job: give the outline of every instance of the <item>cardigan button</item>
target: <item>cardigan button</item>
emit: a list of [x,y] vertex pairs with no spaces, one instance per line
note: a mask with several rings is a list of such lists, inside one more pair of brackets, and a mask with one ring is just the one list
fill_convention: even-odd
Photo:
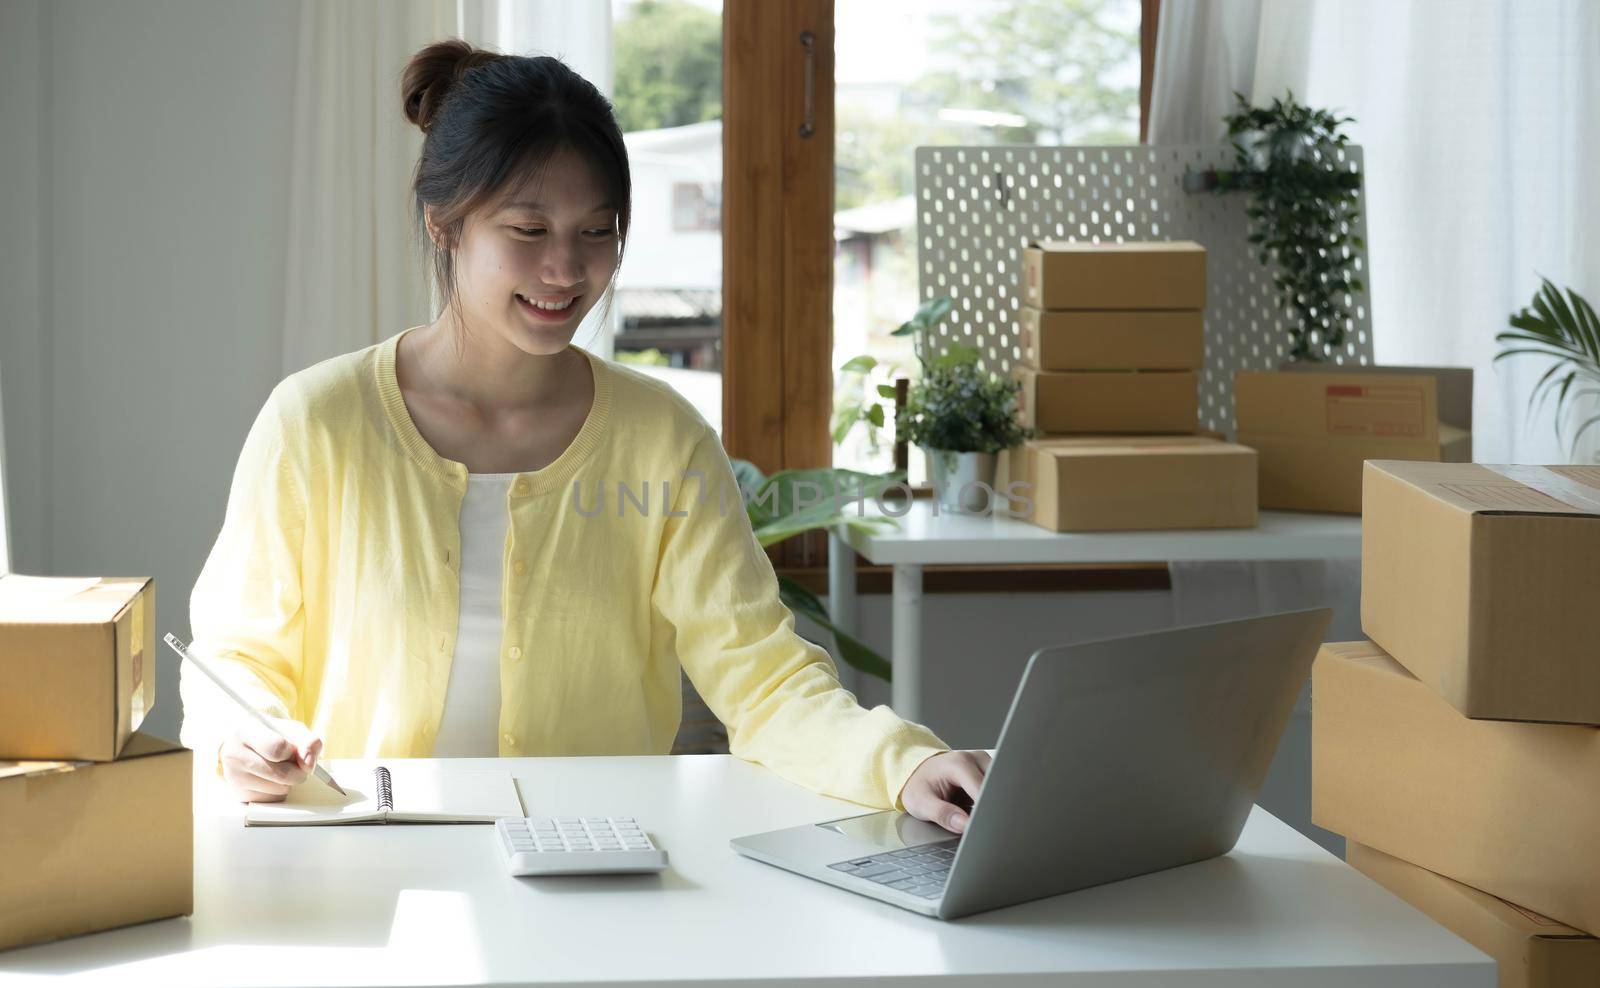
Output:
[[515,736],[509,733],[503,734],[503,741],[508,748],[515,748],[516,744],[516,740]]
[[520,560],[516,560],[513,565],[513,570],[515,574],[520,575],[524,574],[526,570],[526,566],[524,562]]
[[522,651],[519,646],[513,646],[508,649],[508,654],[511,659],[516,660],[520,659],[522,655]]
[[526,481],[518,480],[513,487],[514,493],[520,495],[524,495],[528,493],[530,488]]

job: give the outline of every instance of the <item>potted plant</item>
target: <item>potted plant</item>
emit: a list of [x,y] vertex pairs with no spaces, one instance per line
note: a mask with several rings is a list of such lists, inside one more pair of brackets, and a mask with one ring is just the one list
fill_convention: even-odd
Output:
[[1237,110],[1225,118],[1235,157],[1235,169],[1216,171],[1217,192],[1244,191],[1252,196],[1246,213],[1252,223],[1248,241],[1256,246],[1259,263],[1275,269],[1273,277],[1280,307],[1291,311],[1289,360],[1321,361],[1323,347],[1344,344],[1351,294],[1365,290],[1356,269],[1357,251],[1366,245],[1354,232],[1358,217],[1359,175],[1337,154],[1349,141],[1339,126],[1354,119],[1297,104],[1290,93],[1266,107],[1253,107],[1243,95],[1236,92]]
[[[1600,398],[1600,316],[1587,300],[1569,287],[1565,295],[1548,279],[1541,278],[1542,286],[1529,305],[1510,317],[1509,324],[1514,329],[1498,333],[1495,340],[1508,346],[1495,356],[1494,361],[1517,355],[1534,355],[1551,359],[1553,363],[1538,380],[1529,397],[1530,413],[1554,392],[1556,399],[1556,419],[1557,437],[1560,442],[1563,419],[1582,397]],[[1576,460],[1579,441],[1585,432],[1600,422],[1600,414],[1595,414],[1578,424],[1570,439],[1570,456]]]
[[993,509],[996,455],[1030,437],[1033,432],[1017,423],[1016,412],[1020,382],[996,377],[980,368],[976,349],[956,344],[942,356],[924,364],[922,377],[911,386],[904,418],[906,439],[922,448],[928,460],[930,476],[941,507],[983,513]]

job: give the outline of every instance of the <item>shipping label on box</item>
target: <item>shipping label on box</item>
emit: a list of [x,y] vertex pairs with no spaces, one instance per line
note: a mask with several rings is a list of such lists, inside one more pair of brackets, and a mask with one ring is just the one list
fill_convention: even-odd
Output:
[[1458,368],[1348,367],[1333,365],[1296,365],[1294,369],[1266,372],[1239,371],[1235,376],[1235,404],[1238,441],[1257,450],[1261,457],[1261,507],[1361,514],[1361,464],[1370,458],[1463,462],[1471,459],[1471,370]]
[[0,680],[9,686],[0,692],[0,756],[18,759],[111,760],[144,720],[155,701],[155,586],[149,578],[91,578],[35,577],[12,574],[0,577]]
[[1589,611],[1600,593],[1600,468],[1579,466],[1502,466],[1372,460],[1365,466],[1361,610],[1363,631],[1463,714],[1477,718],[1600,724],[1600,639]]

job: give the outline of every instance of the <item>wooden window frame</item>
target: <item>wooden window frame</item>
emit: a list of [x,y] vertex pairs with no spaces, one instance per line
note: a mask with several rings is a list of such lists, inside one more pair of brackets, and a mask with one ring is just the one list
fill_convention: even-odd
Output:
[[[765,472],[831,466],[834,137],[834,0],[723,0],[723,303],[722,438],[729,455],[750,461]],[[771,549],[774,564],[783,572],[815,576],[826,564],[826,537],[813,531]],[[990,592],[1038,588],[1041,577],[1020,567],[965,568],[952,587],[980,586]],[[1159,0],[1141,0],[1140,141],[1146,134]],[[1076,568],[1059,580],[1062,589],[1096,589],[1093,573],[1101,573],[1104,590],[1126,588],[1126,568]],[[811,112],[809,135],[801,131],[808,104]],[[877,569],[861,561],[857,568],[863,575]]]

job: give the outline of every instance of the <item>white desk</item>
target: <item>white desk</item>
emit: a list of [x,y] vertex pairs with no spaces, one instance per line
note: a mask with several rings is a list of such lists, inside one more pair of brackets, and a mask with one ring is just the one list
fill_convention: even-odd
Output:
[[[1257,528],[1139,532],[1077,533],[1058,534],[1004,515],[978,516],[938,510],[931,500],[918,500],[899,521],[899,530],[867,534],[842,526],[830,533],[829,609],[835,624],[853,635],[858,627],[854,561],[857,553],[876,565],[893,565],[891,707],[905,719],[921,720],[921,629],[922,567],[931,564],[981,565],[1359,558],[1361,549],[1360,518],[1355,516],[1263,511]],[[871,501],[863,501],[867,517],[884,515]]]
[[[1206,986],[1489,987],[1495,984],[1494,963],[1259,808],[1250,819],[1239,846],[1224,858],[944,924],[740,857],[727,846],[738,835],[863,812],[860,807],[808,793],[759,767],[725,756],[664,757],[453,760],[461,768],[510,767],[532,812],[559,814],[633,814],[671,855],[662,875],[513,879],[504,873],[490,827],[484,825],[249,828],[201,782],[196,798],[195,915],[0,953],[0,984],[212,985],[641,984],[795,985],[828,979],[829,987],[934,978],[944,985]],[[331,762],[336,775],[360,773],[368,763]]]

